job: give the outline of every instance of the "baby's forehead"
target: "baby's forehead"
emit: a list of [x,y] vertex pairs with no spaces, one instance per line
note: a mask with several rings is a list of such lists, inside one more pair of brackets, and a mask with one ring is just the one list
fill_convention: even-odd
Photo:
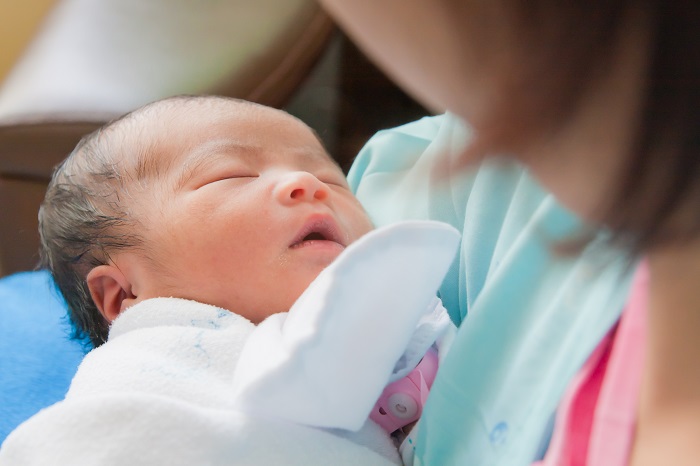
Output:
[[160,105],[135,115],[114,129],[122,133],[121,139],[125,142],[125,156],[132,161],[131,165],[137,179],[160,173],[180,164],[187,163],[190,156],[224,155],[245,160],[254,158],[257,151],[261,154],[267,151],[289,155],[288,162],[292,159],[307,162],[337,164],[327,152],[321,140],[312,129],[296,118],[280,110],[246,102],[230,101],[216,102],[211,105],[203,105],[199,102],[176,102],[171,105]]
[[137,134],[144,144],[166,144],[172,141],[176,141],[181,144],[195,144],[228,136],[252,144],[258,140],[266,142],[275,141],[284,142],[289,140],[290,135],[296,138],[304,136],[314,144],[322,145],[320,140],[310,127],[297,118],[281,110],[245,101],[219,98],[215,99],[191,100],[156,103],[137,112],[131,120],[129,131]]

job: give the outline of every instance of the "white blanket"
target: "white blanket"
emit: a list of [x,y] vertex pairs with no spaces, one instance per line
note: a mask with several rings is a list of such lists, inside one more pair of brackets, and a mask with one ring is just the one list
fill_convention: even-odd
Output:
[[161,298],[145,301],[124,312],[113,324],[108,343],[91,352],[82,363],[65,400],[37,414],[9,436],[0,451],[0,464],[140,465],[153,464],[184,465],[265,464],[382,465],[400,462],[389,436],[366,418],[390,377],[400,377],[413,366],[449,322],[434,295],[454,256],[460,237],[452,227],[434,222],[408,222],[373,231],[351,246],[316,279],[288,313],[272,316],[257,327],[238,315],[213,306],[175,298]]

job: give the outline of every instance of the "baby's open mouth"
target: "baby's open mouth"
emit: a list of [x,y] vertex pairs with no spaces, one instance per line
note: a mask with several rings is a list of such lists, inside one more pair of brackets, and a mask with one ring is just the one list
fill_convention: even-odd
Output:
[[312,232],[304,237],[302,241],[324,240],[328,240],[327,239],[323,233],[317,232]]
[[290,246],[292,248],[296,248],[301,246],[319,242],[332,242],[344,246],[339,230],[335,223],[329,218],[324,217],[312,219],[305,224],[295,237]]

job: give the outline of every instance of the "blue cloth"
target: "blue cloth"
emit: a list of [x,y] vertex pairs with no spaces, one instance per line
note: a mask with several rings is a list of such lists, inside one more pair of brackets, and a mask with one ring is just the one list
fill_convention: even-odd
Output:
[[548,195],[522,167],[503,159],[493,159],[470,171],[449,169],[470,138],[469,130],[451,115],[442,115],[376,134],[359,154],[349,174],[350,184],[377,226],[403,219],[433,219],[448,222],[463,233],[460,253],[439,291],[450,316],[459,328],[452,347],[442,363],[421,419],[415,447],[417,464],[529,465],[537,456],[551,418],[568,383],[603,336],[618,319],[628,292],[630,273],[622,254],[605,246],[603,232],[579,255],[564,257],[553,246],[584,231],[585,225]]
[[70,339],[71,329],[67,319],[66,307],[47,272],[24,272],[0,279],[0,443],[19,424],[43,408],[63,399],[72,378],[87,349],[85,343]]

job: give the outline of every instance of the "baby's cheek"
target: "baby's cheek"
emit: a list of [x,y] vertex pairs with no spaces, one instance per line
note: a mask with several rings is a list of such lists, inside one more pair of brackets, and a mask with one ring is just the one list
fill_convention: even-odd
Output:
[[351,231],[352,241],[356,240],[371,231],[375,228],[370,219],[362,207],[358,204],[355,208],[355,212],[350,221],[351,223],[349,226],[349,231]]

